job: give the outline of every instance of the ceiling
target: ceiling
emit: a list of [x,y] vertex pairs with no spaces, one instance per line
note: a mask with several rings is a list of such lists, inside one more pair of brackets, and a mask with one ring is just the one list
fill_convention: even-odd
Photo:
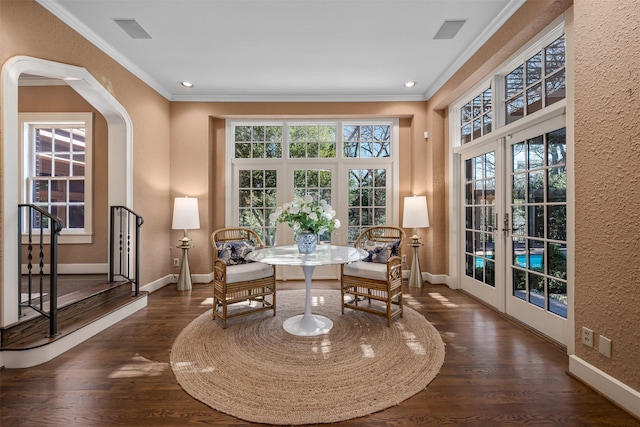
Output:
[[[43,6],[93,43],[169,100],[178,101],[392,101],[429,99],[454,72],[523,4],[523,0],[160,0],[36,0]],[[433,39],[444,21],[466,21],[452,39]],[[134,20],[150,38],[132,38],[114,19]],[[192,89],[180,86],[181,80],[193,83]],[[413,88],[403,87],[406,81],[417,81]]]

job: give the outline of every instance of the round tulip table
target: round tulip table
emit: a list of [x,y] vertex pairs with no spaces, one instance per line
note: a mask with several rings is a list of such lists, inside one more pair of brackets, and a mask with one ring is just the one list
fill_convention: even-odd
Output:
[[304,273],[306,289],[305,309],[304,314],[294,316],[284,321],[283,328],[291,334],[299,336],[315,336],[324,334],[331,330],[333,323],[329,318],[311,313],[311,285],[313,273],[316,266],[335,264],[342,264],[361,260],[367,257],[368,253],[364,250],[351,247],[320,244],[314,253],[299,253],[297,245],[283,246],[277,246],[256,250],[247,255],[250,260],[274,265],[301,266]]

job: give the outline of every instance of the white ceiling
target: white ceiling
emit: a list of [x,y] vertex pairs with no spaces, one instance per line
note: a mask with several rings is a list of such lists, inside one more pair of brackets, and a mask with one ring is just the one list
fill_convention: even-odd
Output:
[[[178,101],[357,101],[426,100],[523,4],[524,0],[156,0],[39,0],[37,1],[168,99]],[[152,39],[133,39],[112,20],[122,18],[136,20],[150,35]],[[467,20],[453,40],[434,40],[434,36],[445,20]],[[195,86],[189,90],[178,83],[183,80],[191,81]],[[410,90],[402,84],[410,80],[418,81]]]

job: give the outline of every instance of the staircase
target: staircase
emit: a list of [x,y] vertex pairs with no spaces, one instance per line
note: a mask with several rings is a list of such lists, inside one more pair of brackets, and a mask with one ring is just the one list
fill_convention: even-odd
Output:
[[54,337],[49,336],[49,320],[28,307],[18,322],[0,329],[0,350],[2,354],[2,364],[8,368],[21,368],[34,366],[52,359],[60,354],[139,310],[147,305],[148,292],[141,292],[136,296],[132,289],[132,283],[128,281],[113,283],[92,285],[58,298],[58,332]]
[[[62,220],[34,205],[18,205],[18,240],[22,240],[22,234],[26,228],[28,235],[26,265],[22,260],[22,254],[19,250],[18,268],[26,267],[27,298],[32,300],[19,304],[19,318],[17,322],[0,328],[0,367],[19,368],[34,366],[52,359],[62,353],[146,306],[148,293],[139,291],[140,229],[143,223],[142,217],[124,206],[111,206],[110,229],[109,272],[108,279],[88,284],[78,277],[74,290],[67,293],[58,291],[57,257],[58,246],[57,237],[62,227]],[[46,249],[42,237],[45,230],[50,230],[51,242]],[[34,238],[34,225],[39,228],[39,239]],[[49,262],[50,274],[45,274],[44,265]],[[23,279],[17,286],[23,291],[24,283]]]

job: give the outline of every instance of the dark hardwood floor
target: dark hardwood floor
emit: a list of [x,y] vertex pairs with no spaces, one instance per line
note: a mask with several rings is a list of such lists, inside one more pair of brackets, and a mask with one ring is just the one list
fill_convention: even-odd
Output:
[[[559,348],[485,307],[464,294],[442,285],[426,285],[421,289],[405,289],[405,304],[424,314],[440,332],[446,345],[445,362],[439,374],[425,390],[396,406],[369,416],[335,424],[334,426],[415,426],[466,425],[489,426],[515,425],[606,426],[640,426],[640,422],[567,374],[568,358]],[[195,284],[192,292],[178,292],[170,285],[150,295],[148,307],[49,362],[32,368],[0,371],[0,422],[1,426],[172,426],[195,425],[241,426],[252,424],[215,411],[186,394],[177,383],[168,363],[171,346],[181,330],[199,315],[211,308],[212,285]],[[304,287],[298,282],[279,283],[279,290]],[[337,288],[337,282],[314,282],[314,287]]]

